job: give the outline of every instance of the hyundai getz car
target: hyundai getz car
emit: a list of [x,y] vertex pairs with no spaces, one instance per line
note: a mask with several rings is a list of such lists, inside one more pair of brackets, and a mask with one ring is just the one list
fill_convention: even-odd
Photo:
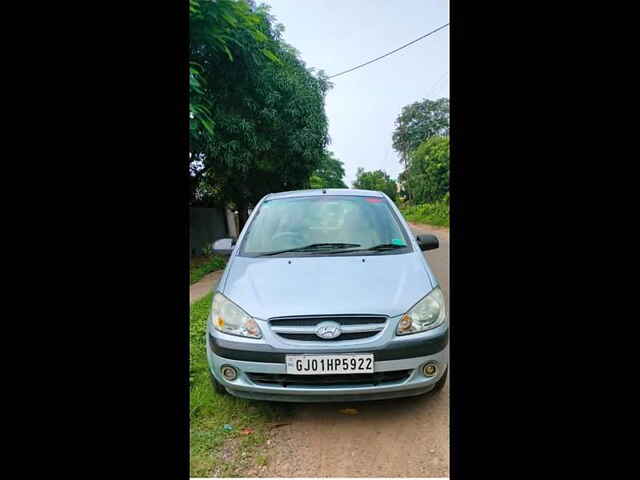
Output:
[[214,252],[231,256],[214,292],[206,333],[206,348],[212,381],[216,391],[250,399],[303,402],[370,400],[419,395],[443,388],[448,372],[448,318],[443,294],[422,252],[439,246],[434,235],[414,235],[393,202],[382,192],[350,189],[326,189],[287,192],[267,195],[257,204],[237,239],[221,239],[214,243]]

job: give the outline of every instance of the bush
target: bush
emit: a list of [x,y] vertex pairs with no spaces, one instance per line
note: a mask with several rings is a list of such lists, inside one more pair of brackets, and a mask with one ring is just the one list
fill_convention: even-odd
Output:
[[411,202],[418,204],[429,204],[440,202],[449,190],[449,139],[445,137],[431,137],[423,142],[410,156],[410,161],[407,168],[401,175],[404,188]]
[[207,257],[212,257],[214,252],[213,249],[213,244],[207,244],[202,250],[202,254]]
[[428,203],[416,205],[399,205],[400,210],[407,221],[429,224],[429,225],[449,227],[449,199],[448,192],[444,199],[435,203]]
[[221,270],[225,268],[227,261],[226,257],[217,256],[205,257],[196,257],[192,259],[190,270],[190,284],[196,283],[207,274],[217,270]]

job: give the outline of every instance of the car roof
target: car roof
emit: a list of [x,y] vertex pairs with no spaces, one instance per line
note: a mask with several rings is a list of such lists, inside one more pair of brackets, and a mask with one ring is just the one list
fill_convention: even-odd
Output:
[[311,196],[332,195],[355,196],[363,196],[384,197],[383,193],[379,191],[352,189],[334,189],[328,188],[326,189],[315,189],[291,191],[281,192],[268,194],[263,198],[266,200],[271,200],[280,198],[303,197]]

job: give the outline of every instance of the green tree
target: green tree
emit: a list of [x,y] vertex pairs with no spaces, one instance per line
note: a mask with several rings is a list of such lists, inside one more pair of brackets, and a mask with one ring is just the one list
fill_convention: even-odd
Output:
[[356,174],[356,179],[353,183],[353,187],[359,189],[382,191],[393,200],[395,201],[397,192],[397,184],[387,173],[381,170],[371,171],[366,171],[361,167],[359,167]]
[[[191,147],[192,202],[203,201],[196,193],[213,194],[216,200],[232,201],[238,208],[242,225],[246,221],[247,209],[267,193],[307,187],[312,173],[322,161],[329,140],[327,119],[324,109],[324,97],[330,86],[322,70],[318,74],[307,68],[295,49],[282,40],[283,25],[276,24],[267,6],[254,7],[241,0],[223,0],[227,4],[234,4],[234,10],[224,15],[211,6],[222,2],[201,2],[199,6],[202,17],[219,31],[218,24],[231,26],[221,35],[226,44],[221,48],[207,35],[191,35],[191,62],[200,67],[200,83],[206,87],[209,117],[213,126],[213,134],[199,124],[192,130]],[[202,13],[205,7],[211,11]]]
[[400,154],[401,160],[407,168],[410,159],[410,153],[416,149],[424,141],[433,136],[449,136],[449,99],[443,98],[433,101],[428,99],[405,106],[395,122],[396,127],[392,135],[394,149]]
[[321,160],[319,165],[312,174],[310,180],[310,188],[348,188],[348,187],[343,180],[345,173],[343,162],[334,157],[333,152],[327,151]]
[[449,160],[450,156],[449,137],[435,137],[430,138],[419,145],[410,155],[409,167],[401,174],[400,179],[409,201],[415,204],[434,203],[444,199],[448,200],[449,182]]
[[[233,56],[229,47],[232,43],[243,48],[250,47],[245,43],[241,43],[243,36],[251,36],[255,42],[262,42],[266,40],[259,27],[260,17],[252,11],[249,4],[243,1],[231,0],[190,0],[190,41],[192,56],[189,67],[189,75],[190,101],[189,105],[190,117],[190,142],[194,143],[213,135],[215,123],[211,116],[211,107],[210,94],[203,70],[206,66],[194,60],[194,53],[203,51],[207,48],[209,56],[227,58],[229,62],[233,61]],[[274,55],[266,49],[263,53],[268,59]]]

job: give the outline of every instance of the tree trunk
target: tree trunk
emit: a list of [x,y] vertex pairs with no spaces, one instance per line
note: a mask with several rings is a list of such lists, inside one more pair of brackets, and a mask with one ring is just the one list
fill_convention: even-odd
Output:
[[238,204],[239,227],[239,231],[243,231],[242,230],[248,218],[248,205],[245,203],[241,204]]

